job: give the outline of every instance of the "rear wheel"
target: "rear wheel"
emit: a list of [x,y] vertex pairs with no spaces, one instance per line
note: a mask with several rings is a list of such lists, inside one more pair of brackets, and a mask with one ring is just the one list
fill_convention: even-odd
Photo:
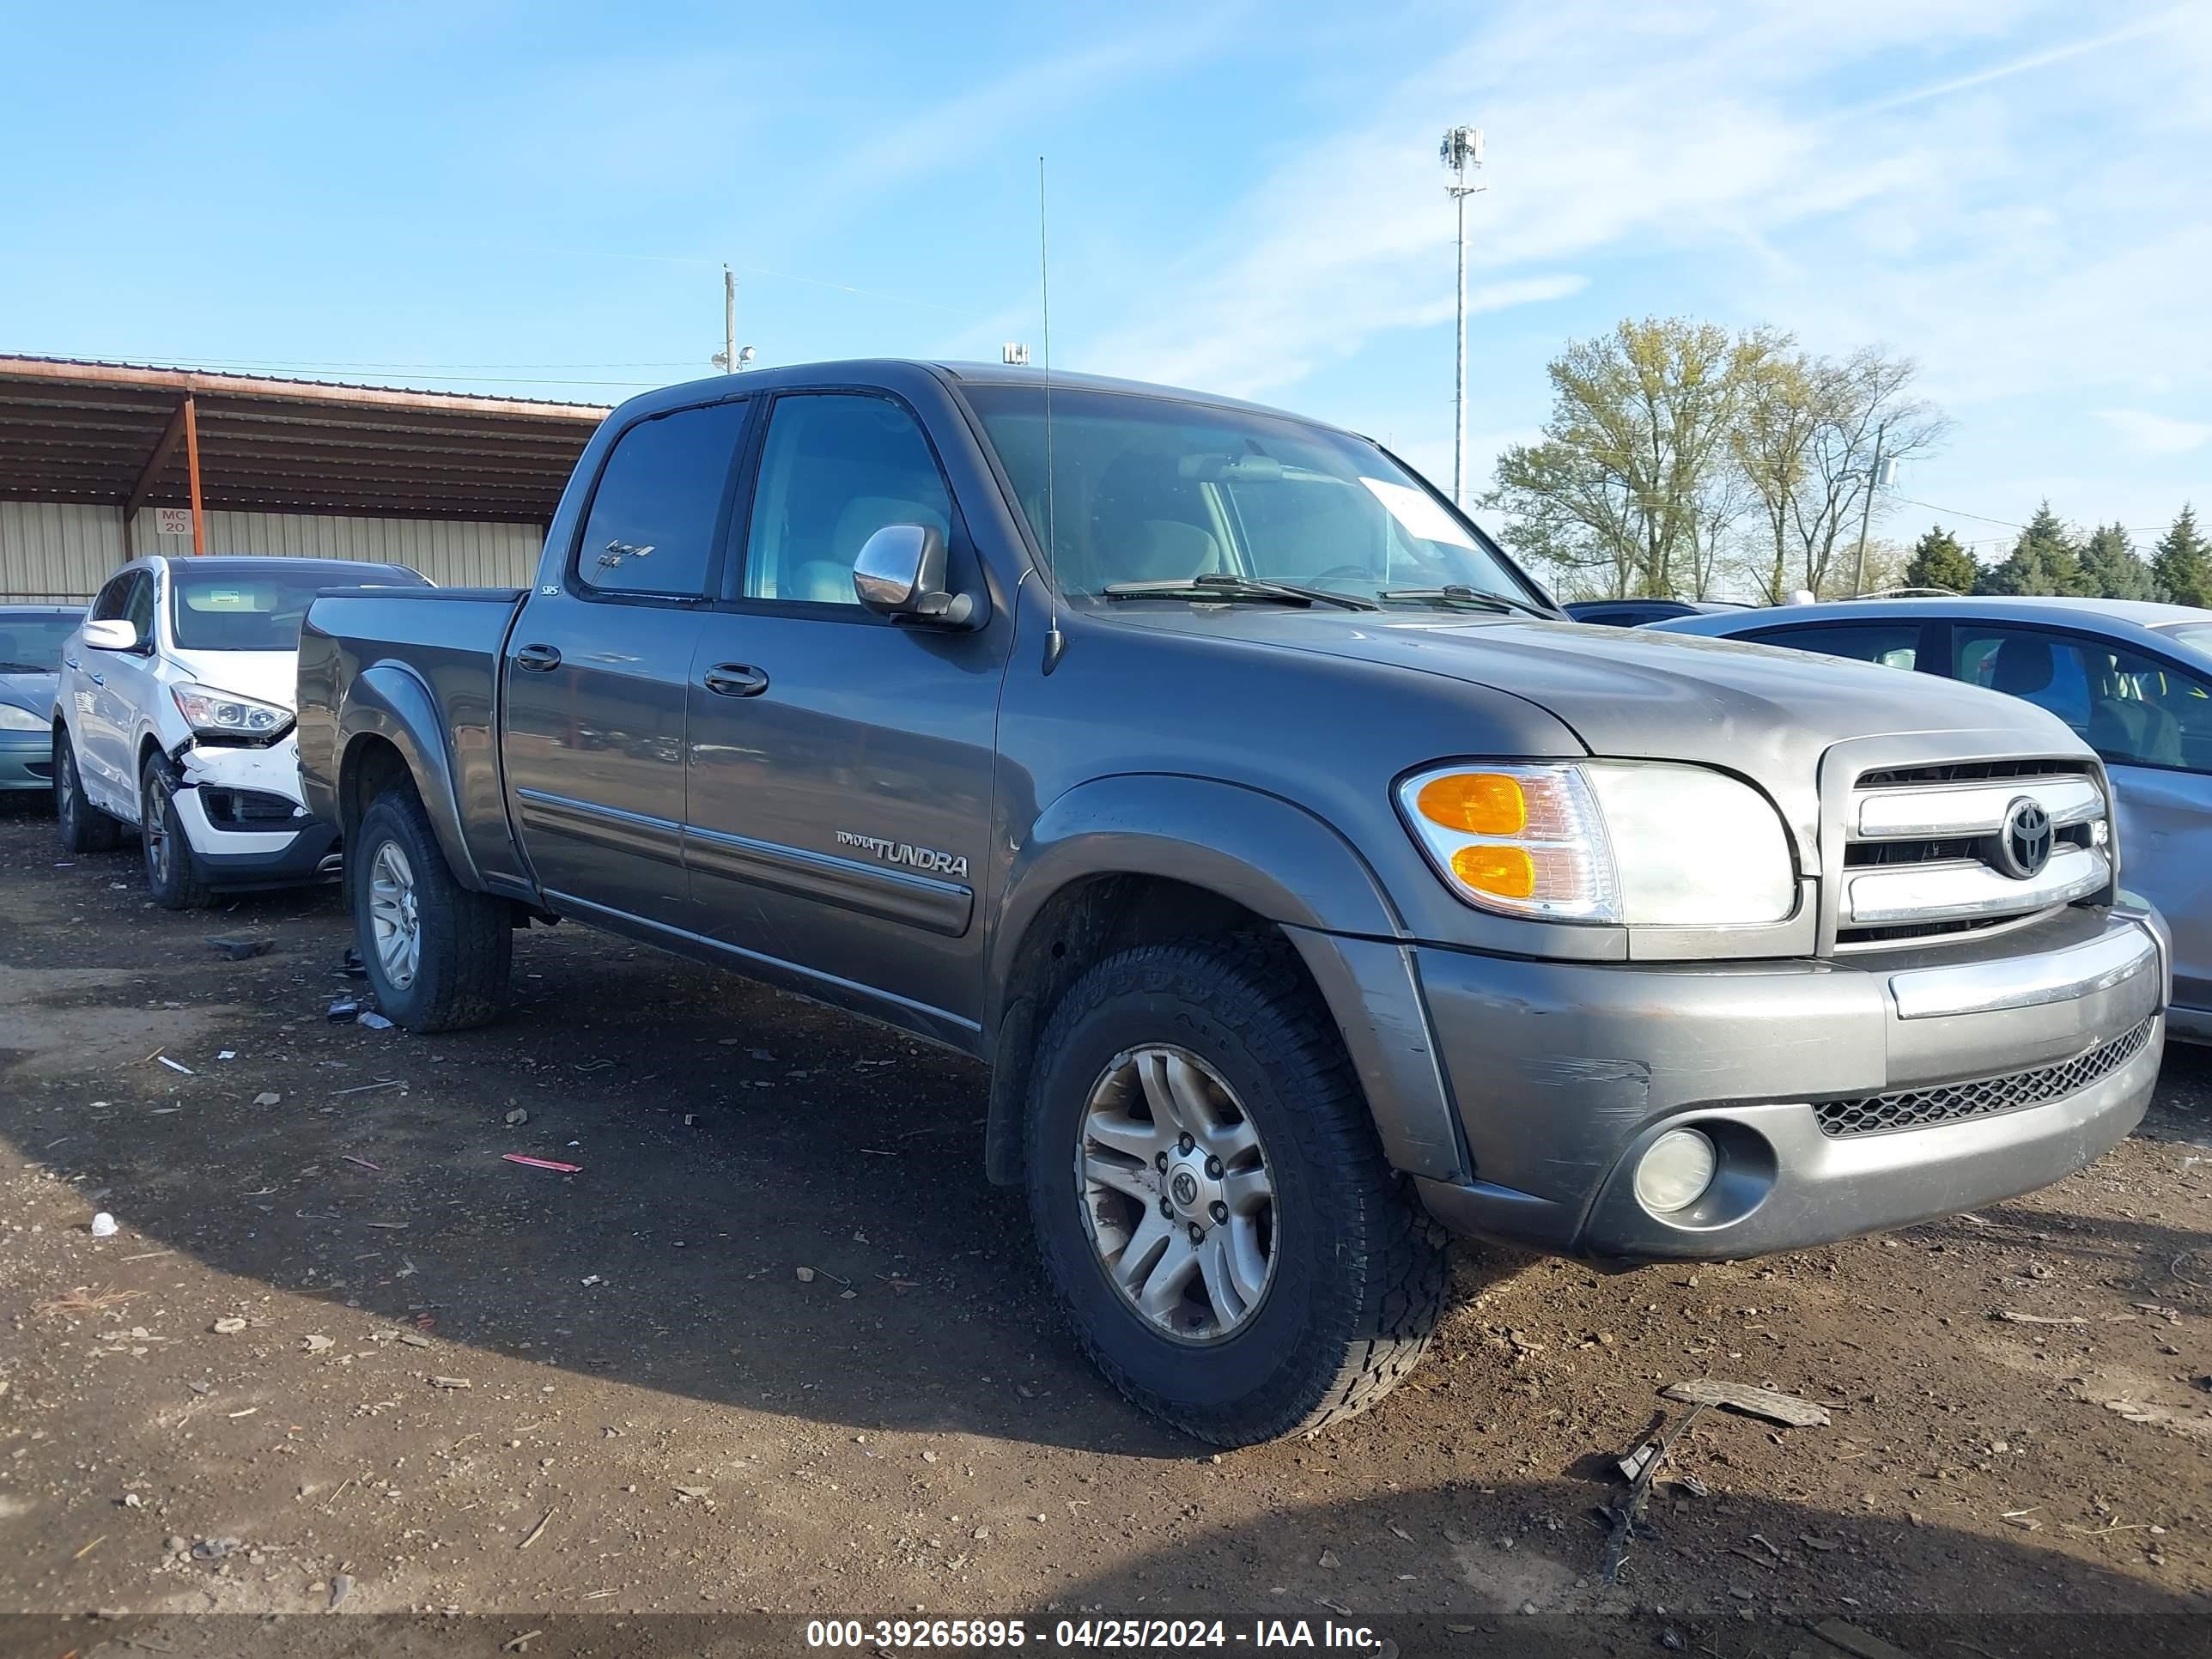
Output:
[[174,910],[204,908],[214,901],[215,891],[199,870],[176,806],[173,790],[160,754],[149,754],[142,774],[141,795],[143,858],[149,892],[158,905]]
[[67,727],[58,725],[54,731],[52,787],[58,836],[64,851],[74,855],[112,851],[123,845],[125,826],[93,805],[83,789]]
[[346,850],[360,953],[380,1010],[398,1024],[421,1033],[465,1029],[488,1024],[505,1010],[508,998],[512,948],[511,912],[506,902],[466,889],[453,876],[420,799],[408,788],[387,792],[373,801]]
[[1243,1445],[1312,1430],[1363,1410],[1394,1387],[1425,1352],[1443,1305],[1444,1255],[1434,1232],[1382,1156],[1369,1111],[1329,1015],[1281,941],[1255,939],[1139,948],[1101,961],[1067,993],[1041,1039],[1025,1135],[1031,1214],[1047,1267],[1087,1352],[1126,1396],[1178,1428],[1215,1444]]

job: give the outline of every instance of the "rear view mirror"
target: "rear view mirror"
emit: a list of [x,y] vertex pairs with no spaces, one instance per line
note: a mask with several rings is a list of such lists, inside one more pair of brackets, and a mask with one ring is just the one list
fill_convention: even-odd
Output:
[[134,625],[127,621],[117,619],[88,621],[84,624],[82,640],[88,648],[114,652],[130,652],[138,648],[140,642]]
[[947,555],[943,536],[933,527],[913,523],[885,526],[871,535],[855,560],[852,579],[856,594],[863,606],[880,616],[950,628],[968,628],[977,623],[975,598],[945,591]]

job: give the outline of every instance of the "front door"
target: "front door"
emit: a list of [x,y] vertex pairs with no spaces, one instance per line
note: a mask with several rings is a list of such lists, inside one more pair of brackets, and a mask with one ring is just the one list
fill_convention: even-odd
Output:
[[871,533],[890,523],[927,523],[946,535],[956,581],[975,579],[975,557],[925,429],[904,404],[887,396],[841,392],[782,395],[769,412],[741,566],[730,574],[726,602],[704,617],[690,674],[686,848],[699,932],[764,967],[785,969],[817,994],[957,1039],[981,1018],[982,874],[987,866],[997,699],[1012,620],[1003,614],[973,633],[895,626],[861,608],[852,586],[853,560]]
[[128,621],[137,633],[137,645],[128,653],[79,647],[70,672],[79,774],[89,795],[98,804],[134,823],[139,818],[138,781],[134,745],[140,714],[158,691],[149,671],[156,647],[156,596],[153,573],[143,568],[120,577],[100,594],[93,611],[97,619]]
[[681,850],[687,675],[699,634],[701,606],[717,580],[727,531],[728,488],[746,418],[747,401],[735,399],[656,415],[629,428],[609,452],[559,589],[534,592],[525,603],[502,662],[506,701],[505,763],[513,808],[537,880],[562,908],[682,927],[690,908]]
[[2112,786],[2124,887],[2146,897],[2164,914],[2174,936],[2175,1002],[2193,1010],[2212,1012],[2212,861],[2204,855],[2212,835],[2212,683],[2180,665],[2081,634],[1961,622],[1952,624],[1954,676],[2025,696],[2064,720],[2104,758]]

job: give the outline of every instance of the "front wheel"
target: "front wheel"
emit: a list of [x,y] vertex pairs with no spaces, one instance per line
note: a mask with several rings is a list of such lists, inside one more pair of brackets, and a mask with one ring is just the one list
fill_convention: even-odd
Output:
[[1364,1100],[1329,1014],[1280,940],[1251,939],[1134,949],[1099,962],[1066,994],[1041,1039],[1025,1133],[1030,1207],[1046,1266],[1086,1352],[1127,1398],[1178,1428],[1215,1445],[1244,1445],[1315,1429],[1364,1409],[1395,1385],[1425,1352],[1443,1305],[1444,1250],[1383,1157]]
[[167,909],[179,910],[205,908],[215,901],[214,889],[202,874],[177,808],[173,786],[161,755],[149,753],[141,779],[141,822],[144,865],[149,892],[156,902]]
[[372,803],[345,852],[362,958],[380,1011],[397,1024],[419,1034],[465,1029],[488,1024],[504,1011],[508,998],[512,945],[509,909],[506,902],[465,887],[453,876],[419,797],[406,789],[383,793]]

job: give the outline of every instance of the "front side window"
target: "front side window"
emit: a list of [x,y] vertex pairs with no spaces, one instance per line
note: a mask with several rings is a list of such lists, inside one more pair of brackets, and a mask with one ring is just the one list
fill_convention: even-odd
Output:
[[597,593],[696,599],[704,597],[717,550],[728,481],[744,428],[748,404],[740,400],[673,411],[642,421],[619,437],[599,476],[575,557],[575,577],[585,588]]
[[143,571],[137,574],[127,595],[123,617],[134,628],[140,645],[150,648],[154,642],[155,601],[155,582],[150,573]]
[[1921,627],[1916,623],[1893,624],[1845,623],[1829,626],[1805,626],[1762,631],[1745,636],[1759,643],[1810,652],[1910,671],[1916,667]]
[[951,510],[950,493],[922,430],[910,412],[887,398],[854,393],[781,397],[775,404],[762,457],[745,558],[744,594],[748,598],[858,606],[852,571],[860,549],[876,531],[896,524],[923,524],[949,537]]
[[[427,586],[427,579],[404,567],[321,559],[294,559],[199,564],[181,558],[169,565],[169,617],[173,644],[181,650],[290,651],[298,647],[301,625],[309,605],[324,588],[355,586]],[[154,589],[149,578],[144,587],[145,622],[141,638],[150,638]]]
[[112,578],[102,588],[95,599],[89,612],[88,620],[123,620],[133,582],[140,573],[131,572]]
[[2025,697],[2057,714],[2110,763],[2212,773],[2212,684],[2174,665],[2096,640],[2029,630],[1954,627],[1957,678]]
[[1097,596],[1121,584],[1231,576],[1315,587],[1368,602],[1456,588],[1529,607],[1541,601],[1498,553],[1419,480],[1367,441],[1289,418],[1141,394],[1054,388],[1048,409],[1039,386],[988,385],[965,388],[1063,592]]

